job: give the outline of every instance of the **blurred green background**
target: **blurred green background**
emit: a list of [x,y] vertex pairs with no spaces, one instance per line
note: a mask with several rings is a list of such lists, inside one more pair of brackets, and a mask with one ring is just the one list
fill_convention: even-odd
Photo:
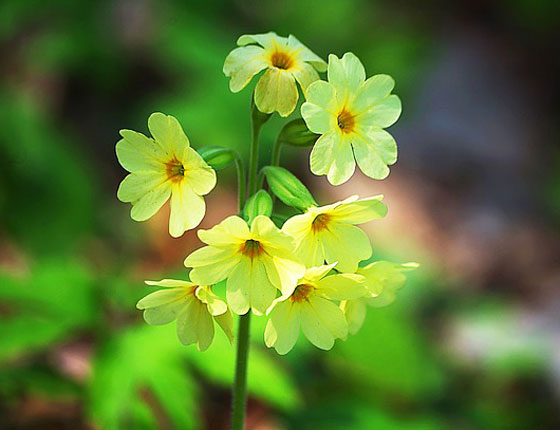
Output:
[[[323,58],[351,50],[362,59],[368,74],[387,73],[395,77],[404,108],[402,118],[391,130],[399,143],[400,158],[386,182],[371,181],[358,172],[346,185],[334,188],[308,172],[308,151],[286,149],[282,159],[326,204],[354,193],[366,196],[384,192],[390,212],[387,218],[367,225],[377,258],[422,263],[392,307],[370,310],[363,330],[325,354],[301,339],[295,350],[283,358],[263,346],[263,318],[254,318],[250,364],[248,429],[336,430],[545,429],[560,429],[560,194],[558,4],[555,0],[482,1],[322,0],[181,2],[168,0],[50,1],[2,0],[0,10],[0,429],[225,429],[228,421],[234,350],[220,332],[208,353],[180,346],[172,327],[146,327],[134,303],[149,291],[142,280],[185,276],[182,259],[199,244],[193,231],[174,241],[167,233],[167,208],[146,224],[129,219],[129,207],[116,201],[116,187],[125,175],[113,152],[121,127],[147,132],[147,116],[156,110],[177,116],[195,147],[211,144],[231,146],[248,155],[250,88],[232,95],[221,69],[239,34],[275,31],[282,35],[292,33]],[[206,228],[236,211],[233,171],[220,172],[218,188],[209,196]],[[265,163],[282,121],[276,117],[266,126],[261,154]]]

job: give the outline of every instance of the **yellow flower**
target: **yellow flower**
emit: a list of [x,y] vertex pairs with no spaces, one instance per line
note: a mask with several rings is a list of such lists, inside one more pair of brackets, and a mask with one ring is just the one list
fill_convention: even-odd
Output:
[[180,341],[186,345],[196,343],[199,350],[204,352],[210,345],[214,336],[214,320],[218,323],[229,339],[233,340],[232,317],[225,302],[213,293],[210,286],[200,286],[188,281],[165,279],[160,281],[145,281],[149,285],[160,286],[165,288],[152,293],[140,300],[137,304],[137,308],[144,311],[144,320],[151,325],[161,325],[168,324],[177,318],[177,334]]
[[355,299],[367,293],[363,285],[363,277],[355,274],[341,274],[327,275],[336,263],[307,269],[303,278],[299,280],[296,289],[289,295],[284,295],[275,300],[269,311],[270,318],[265,329],[265,344],[269,347],[274,347],[279,354],[285,354],[291,350],[299,337],[300,327],[308,340],[314,345],[321,349],[328,350],[332,348],[336,338],[345,338],[347,334],[347,324],[343,312],[332,300],[342,300]]
[[356,161],[363,173],[374,179],[384,179],[389,173],[389,166],[397,161],[397,146],[392,136],[383,129],[392,125],[401,114],[401,103],[399,97],[390,94],[394,86],[394,80],[389,75],[376,75],[366,80],[364,67],[358,58],[352,53],[346,53],[341,60],[333,54],[329,55],[328,73],[328,82],[318,81],[310,85],[306,92],[306,102],[302,105],[301,114],[310,130],[321,135],[315,144],[310,157],[311,171],[317,175],[326,175],[331,184],[338,185],[347,181],[354,173]]
[[357,201],[358,196],[353,196],[343,201],[320,207],[310,206],[304,214],[294,216],[286,221],[281,230],[294,237],[297,257],[308,267],[321,265],[325,262],[330,263],[338,262],[337,269],[343,272],[355,272],[360,261],[369,258],[372,252],[370,241],[366,234],[354,224],[360,224],[383,217],[387,214],[387,208],[381,201],[382,195],[372,197]]
[[194,228],[200,223],[205,213],[205,202],[202,196],[208,194],[216,185],[216,175],[213,169],[209,167],[196,151],[191,148],[190,144],[179,123],[174,117],[155,112],[149,117],[148,125],[153,138],[146,137],[142,134],[129,130],[120,130],[122,138],[116,145],[116,151],[119,162],[130,174],[121,182],[117,194],[120,201],[132,203],[131,218],[137,221],[143,221],[152,217],[171,196],[171,211],[169,225],[169,231],[172,237],[179,237],[187,230]]
[[192,282],[211,285],[227,278],[226,289],[226,296],[230,307],[235,314],[244,315],[250,308],[258,315],[262,315],[277,296],[277,289],[284,295],[292,293],[298,279],[303,275],[305,267],[297,261],[293,253],[293,239],[280,231],[268,217],[260,215],[254,219],[250,229],[245,221],[237,216],[231,216],[209,230],[198,230],[198,237],[208,245],[195,251],[186,258],[185,265],[193,268],[190,274]]
[[364,277],[364,284],[368,292],[368,296],[354,300],[345,301],[341,303],[341,308],[344,312],[349,326],[349,333],[353,334],[357,332],[363,323],[366,315],[366,305],[373,307],[382,307],[394,303],[396,292],[406,284],[406,277],[405,272],[417,269],[420,264],[412,262],[401,264],[393,263],[386,261],[378,261],[358,269],[356,273]]
[[295,81],[299,83],[303,91],[313,82],[319,79],[317,71],[324,72],[327,67],[326,62],[312,52],[291,35],[287,38],[278,36],[273,31],[265,34],[251,35],[242,35],[237,42],[240,47],[233,50],[226,58],[223,69],[226,76],[231,77],[230,84],[231,91],[235,93],[243,89],[258,72],[268,69],[257,83],[254,95],[255,104],[260,112],[269,113],[276,111],[282,116],[288,116],[295,109],[298,98],[298,92]]

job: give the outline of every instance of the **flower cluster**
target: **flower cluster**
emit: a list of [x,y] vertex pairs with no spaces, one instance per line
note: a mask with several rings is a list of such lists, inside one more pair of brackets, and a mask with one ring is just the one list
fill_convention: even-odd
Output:
[[[391,93],[395,82],[388,75],[375,75],[367,79],[363,65],[353,53],[346,53],[340,58],[331,54],[327,63],[291,35],[287,38],[268,33],[240,36],[237,47],[226,58],[223,71],[230,80],[230,91],[239,92],[261,71],[252,96],[253,145],[258,145],[259,130],[275,111],[283,118],[295,111],[298,101],[298,83],[305,99],[301,107],[301,116],[286,124],[279,135],[270,165],[263,167],[257,177],[257,157],[251,159],[248,184],[246,185],[242,158],[230,148],[204,147],[195,152],[176,118],[159,113],[150,115],[148,126],[152,137],[123,129],[116,150],[119,162],[130,173],[121,183],[117,195],[121,201],[132,203],[131,217],[139,222],[151,217],[170,199],[169,233],[175,238],[198,226],[206,212],[204,198],[216,185],[216,171],[235,164],[239,178],[240,214],[228,217],[210,229],[198,231],[198,237],[206,245],[185,257],[184,265],[190,269],[188,281],[168,280],[146,283],[163,288],[143,298],[137,305],[148,324],[167,324],[177,319],[177,337],[184,344],[196,344],[201,351],[207,349],[213,340],[215,321],[231,340],[233,336],[232,315],[254,314],[268,319],[264,336],[264,343],[281,354],[289,352],[295,345],[301,332],[316,347],[327,350],[333,347],[336,339],[344,339],[357,331],[364,321],[367,305],[378,307],[391,303],[406,280],[404,273],[417,267],[417,263],[397,264],[385,261],[370,262],[372,250],[369,238],[359,225],[385,217],[388,212],[381,195],[360,199],[356,196],[321,207],[306,187],[289,171],[278,166],[280,145],[311,146],[310,168],[315,175],[325,175],[333,186],[346,182],[354,172],[356,162],[364,174],[375,179],[384,179],[397,158],[396,142],[385,129],[397,120],[401,112],[400,99]],[[298,212],[284,220],[274,209],[278,202]],[[223,281],[226,297],[217,296],[211,288]],[[327,80],[321,80],[319,72],[327,72]]]

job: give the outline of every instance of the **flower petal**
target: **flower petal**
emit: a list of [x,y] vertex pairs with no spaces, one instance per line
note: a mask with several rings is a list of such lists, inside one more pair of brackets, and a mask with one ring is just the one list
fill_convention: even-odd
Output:
[[327,69],[327,63],[321,58],[304,45],[297,39],[293,35],[289,35],[287,42],[288,47],[294,49],[298,51],[299,58],[304,61],[311,64],[317,71],[321,72],[325,72]]
[[164,168],[163,164],[166,156],[160,145],[153,140],[139,133],[129,130],[121,130],[120,133],[123,138],[116,145],[116,154],[120,164],[129,172],[138,171],[162,171]]
[[365,80],[365,70],[361,62],[354,54],[349,52],[347,53],[340,59],[333,54],[329,55],[328,72],[328,81],[335,86],[339,102],[343,103],[349,95],[357,93],[360,87]]
[[152,292],[137,302],[136,307],[141,310],[157,307],[173,302],[188,296],[188,291],[183,288],[168,288]]
[[227,280],[226,289],[227,300],[233,312],[242,315],[246,313],[250,307],[255,314],[260,315],[264,314],[276,296],[276,290],[269,280],[263,263],[257,259],[253,260],[244,257],[233,269]]
[[131,211],[131,216],[134,221],[144,221],[152,217],[163,205],[169,198],[171,192],[171,188],[169,182],[164,182],[149,191],[136,201],[134,202]]
[[361,171],[370,178],[381,180],[386,178],[389,174],[390,170],[377,151],[374,144],[370,140],[360,139],[355,139],[352,144],[357,164]]
[[216,246],[233,245],[238,246],[250,237],[250,231],[246,222],[241,218],[237,216],[231,216],[220,222],[220,223],[208,230],[199,230],[198,233],[200,240],[207,244]]
[[306,63],[302,63],[298,69],[292,71],[292,75],[293,75],[300,85],[302,89],[305,95],[308,87],[314,82],[319,80],[320,78],[316,70],[311,65]]
[[117,193],[117,198],[121,201],[127,203],[137,201],[153,190],[163,185],[167,181],[167,177],[162,173],[154,171],[149,172],[145,171],[139,173],[132,173],[126,176],[119,186]]
[[163,279],[159,281],[153,281],[149,280],[145,281],[145,284],[152,286],[157,286],[170,288],[185,287],[192,287],[196,285],[191,282],[182,280],[168,279]]
[[294,305],[288,300],[282,302],[278,302],[274,307],[270,314],[270,318],[265,329],[264,340],[267,347],[274,347],[278,354],[284,355],[292,349],[297,341],[300,332],[299,307]]
[[304,334],[311,343],[321,349],[328,350],[333,347],[335,338],[345,338],[347,334],[347,323],[340,308],[333,303],[323,298],[316,296],[311,296],[307,302],[302,302],[301,311],[300,310],[302,330]]
[[234,338],[233,327],[233,319],[231,313],[228,309],[228,311],[220,315],[214,317],[215,320],[221,328],[226,335],[231,344]]
[[331,165],[327,175],[327,179],[331,184],[336,186],[348,181],[355,171],[355,164],[354,155],[350,141],[344,137],[333,148],[333,162]]
[[337,267],[338,271],[351,273],[355,272],[360,261],[367,259],[371,256],[372,250],[368,236],[359,228],[350,224],[333,223],[328,231],[323,232],[320,239],[322,240],[325,254],[325,260],[329,263],[338,262]]
[[151,133],[155,140],[165,149],[169,156],[174,156],[178,157],[184,153],[185,149],[189,147],[190,143],[181,126],[175,117],[158,112],[151,114],[148,120],[148,126]]
[[263,34],[243,35],[239,37],[237,41],[237,45],[242,46],[255,43],[259,44],[265,48],[274,48],[278,45],[287,45],[288,39],[284,37],[279,36],[274,32],[270,32]]
[[398,96],[394,95],[390,95],[374,106],[368,111],[359,115],[356,120],[361,122],[370,126],[385,128],[394,124],[398,119],[402,111],[402,105]]
[[226,76],[231,77],[230,84],[230,90],[235,93],[241,91],[250,81],[256,74],[267,67],[267,63],[264,54],[265,50],[257,46],[246,46],[237,48],[230,52],[225,61],[223,71]]
[[327,275],[337,264],[335,261],[334,263],[326,265],[322,265],[313,267],[309,267],[306,271],[304,276],[304,280],[307,280],[314,283],[319,281]]
[[298,93],[294,78],[290,72],[276,68],[272,68],[267,70],[256,85],[254,98],[257,108],[264,113],[271,113],[277,110],[280,116],[285,117],[292,113],[296,106],[298,98]]
[[204,198],[195,193],[189,185],[181,181],[181,183],[173,185],[171,197],[171,207],[169,225],[169,232],[172,237],[180,237],[186,231],[194,228],[200,224],[205,214],[206,207]]
[[322,135],[316,142],[311,152],[310,159],[310,167],[312,172],[316,175],[324,175],[328,173],[334,161],[334,150],[335,146],[340,145],[342,140],[341,134],[336,132],[331,132]]
[[188,256],[184,262],[185,266],[194,268],[190,273],[191,280],[197,284],[202,285],[212,285],[217,283],[224,279],[228,276],[240,259],[234,250],[217,248],[210,246],[206,246],[195,251]]
[[210,286],[200,286],[195,290],[195,295],[200,301],[206,305],[210,314],[214,316],[218,316],[223,314],[227,312],[227,304],[215,294],[212,291]]
[[365,300],[361,299],[352,300],[346,301],[341,302],[340,307],[343,311],[347,321],[348,325],[348,332],[351,334],[356,334],[363,324],[367,312]]
[[367,111],[387,97],[390,94],[394,87],[395,83],[392,77],[388,75],[380,74],[379,75],[375,75],[367,79],[361,86],[353,103],[353,107],[356,111],[361,112]]
[[317,81],[310,84],[305,93],[306,97],[306,101],[301,108],[301,114],[306,123],[307,127],[313,132],[319,134],[325,134],[336,128],[336,114],[337,104],[335,87],[330,83],[323,81]]
[[343,203],[338,206],[331,211],[332,217],[338,222],[352,224],[361,224],[376,219],[383,218],[387,213],[387,207],[381,200],[383,199],[383,195],[378,195],[353,202]]
[[183,181],[187,183],[192,188],[194,192],[200,195],[206,195],[216,186],[216,172],[210,167],[209,167],[199,154],[191,148],[185,150],[182,158],[182,162],[185,170]]
[[344,273],[327,276],[317,282],[317,292],[328,299],[335,300],[350,300],[359,298],[368,295],[368,291],[364,285],[365,278],[360,275],[345,273]]

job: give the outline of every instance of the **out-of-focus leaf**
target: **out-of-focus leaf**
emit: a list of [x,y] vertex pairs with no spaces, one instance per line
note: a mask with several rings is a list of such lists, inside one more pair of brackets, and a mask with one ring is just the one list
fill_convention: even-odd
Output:
[[90,415],[96,424],[107,430],[127,428],[156,428],[165,425],[179,429],[195,429],[200,427],[197,415],[197,388],[184,363],[187,349],[178,342],[172,327],[152,327],[144,325],[130,328],[110,339],[101,349],[95,359],[93,367],[93,379],[90,386]]
[[[282,360],[271,351],[265,350],[255,345],[250,349],[249,356],[248,389],[251,395],[260,398],[270,404],[284,410],[295,410],[301,403],[301,399],[295,384],[288,371],[282,364]],[[225,386],[229,388],[233,381],[235,352],[235,348],[230,345],[225,336],[221,335],[216,336],[212,345],[205,353],[189,354],[188,359],[205,377],[214,382]],[[256,345],[261,342],[262,333],[261,337],[255,340]]]
[[82,265],[75,262],[62,260],[48,260],[34,266],[29,275],[20,277],[0,272],[0,301],[8,311],[6,316],[0,318],[0,360],[12,358],[20,354],[39,349],[68,336],[77,330],[91,325],[96,316],[93,278],[91,273]]

